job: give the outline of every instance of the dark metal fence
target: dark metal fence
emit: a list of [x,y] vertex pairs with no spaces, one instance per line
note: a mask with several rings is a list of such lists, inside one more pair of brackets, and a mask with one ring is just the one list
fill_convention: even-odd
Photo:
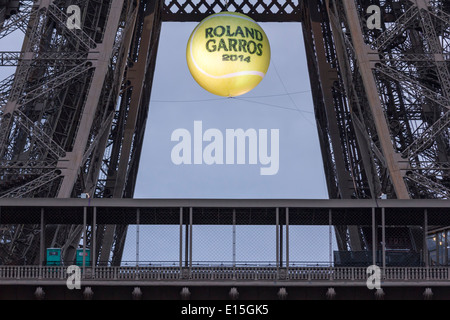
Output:
[[[61,257],[73,257],[56,262],[61,266],[75,264],[82,265],[111,266],[111,260],[99,261],[98,229],[106,225],[123,226],[126,231],[126,239],[117,239],[115,245],[122,245],[121,266],[208,267],[339,267],[366,267],[373,264],[382,267],[423,267],[448,265],[448,227],[450,223],[450,206],[447,200],[281,200],[173,200],[59,199],[7,199],[0,202],[0,225],[2,237],[0,241],[0,265],[48,265],[48,248],[58,247],[58,235],[62,228],[74,235],[73,246],[61,248]],[[12,243],[25,246],[35,251],[38,258],[34,261],[8,261],[7,256]],[[40,230],[32,238],[12,242],[27,228]],[[65,254],[72,249],[73,255]]]

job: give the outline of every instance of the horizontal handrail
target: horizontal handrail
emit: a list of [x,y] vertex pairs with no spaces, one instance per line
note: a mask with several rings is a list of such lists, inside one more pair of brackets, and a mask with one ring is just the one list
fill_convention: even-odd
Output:
[[[368,277],[366,267],[295,267],[283,268],[272,266],[199,266],[186,267],[172,266],[100,266],[90,267],[81,268],[83,279],[94,279],[98,281],[133,280],[145,280],[149,281],[156,280],[242,280],[265,280],[270,281],[279,280],[302,281],[321,281],[325,280],[348,281],[366,281]],[[385,267],[381,272],[383,281],[450,281],[450,267]],[[0,285],[2,280],[30,280],[34,279],[57,280],[64,280],[68,278],[67,267],[59,266],[0,266]]]

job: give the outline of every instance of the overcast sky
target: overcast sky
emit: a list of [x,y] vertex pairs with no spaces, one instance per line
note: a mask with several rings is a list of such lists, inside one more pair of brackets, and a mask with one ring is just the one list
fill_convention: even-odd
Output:
[[[301,23],[260,23],[266,33],[271,45],[271,64],[265,77],[257,87],[247,94],[234,98],[226,98],[213,95],[200,87],[190,75],[186,62],[185,52],[188,39],[197,23],[185,23],[165,22],[162,27],[148,120],[137,182],[135,197],[140,198],[327,198],[327,194],[315,121],[301,27]],[[275,175],[260,175],[260,164],[209,165],[205,164],[193,165],[175,165],[171,160],[171,150],[178,143],[170,140],[173,130],[183,128],[193,133],[194,121],[202,121],[203,131],[214,127],[225,133],[225,129],[275,129],[279,129],[279,172]]]

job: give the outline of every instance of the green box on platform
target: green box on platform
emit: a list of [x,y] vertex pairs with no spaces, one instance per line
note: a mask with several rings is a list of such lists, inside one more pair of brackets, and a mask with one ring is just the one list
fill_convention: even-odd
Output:
[[58,266],[62,265],[61,264],[61,248],[47,248],[47,255],[46,257],[47,265]]
[[[82,266],[83,264],[83,250],[84,249],[80,248],[76,250],[76,265],[78,266]],[[85,266],[90,266],[91,261],[90,260],[90,249],[85,249]]]

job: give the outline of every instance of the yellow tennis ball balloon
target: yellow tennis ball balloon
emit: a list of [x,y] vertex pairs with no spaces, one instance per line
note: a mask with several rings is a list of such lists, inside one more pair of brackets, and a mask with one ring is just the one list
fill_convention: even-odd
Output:
[[200,22],[193,31],[188,42],[186,52],[187,64],[192,75],[199,85],[208,91],[216,95],[229,97],[238,96],[248,92],[257,86],[266,74],[270,61],[270,46],[266,35],[261,27],[252,19],[245,15],[231,12],[221,12],[209,16]]

